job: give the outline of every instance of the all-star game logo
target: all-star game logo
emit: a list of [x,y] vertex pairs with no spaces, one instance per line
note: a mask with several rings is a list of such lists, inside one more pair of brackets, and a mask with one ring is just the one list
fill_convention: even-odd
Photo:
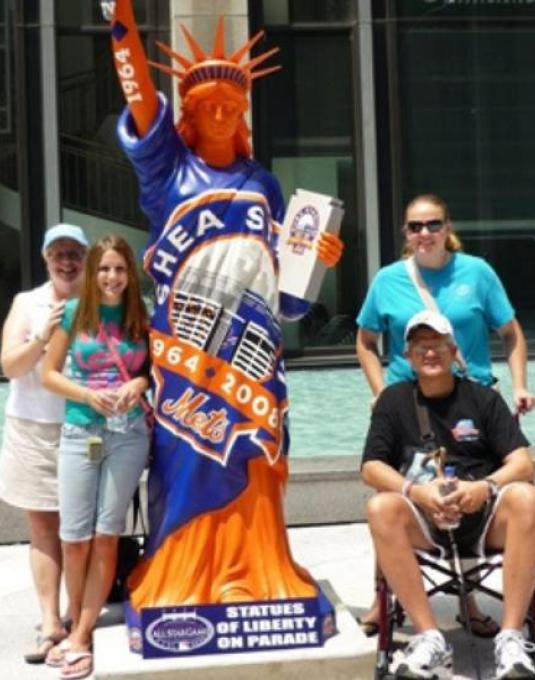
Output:
[[312,248],[315,239],[319,229],[319,214],[316,208],[310,205],[307,205],[300,209],[296,214],[290,226],[290,235],[287,242],[294,254],[301,255]]
[[151,623],[146,630],[146,636],[150,643],[160,650],[177,654],[189,652],[205,645],[214,637],[214,628],[211,622],[203,617],[191,612],[171,614],[165,614]]

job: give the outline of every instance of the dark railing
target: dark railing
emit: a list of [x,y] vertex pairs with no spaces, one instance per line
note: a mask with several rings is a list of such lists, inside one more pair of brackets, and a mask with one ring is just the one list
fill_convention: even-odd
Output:
[[115,133],[116,112],[123,106],[122,95],[114,72],[109,68],[108,59],[98,53],[96,69],[61,78],[59,82],[59,110],[62,201],[64,206],[82,212],[143,229],[147,227],[147,222],[138,207],[137,181],[129,163],[117,145]]
[[100,65],[101,55],[96,56],[98,63],[95,70],[80,72],[70,76],[61,78],[58,83],[59,95],[58,101],[60,128],[61,133],[87,138],[96,134],[103,121],[110,115],[118,113],[124,107],[124,99],[114,71],[106,61]]
[[137,181],[129,163],[121,152],[109,148],[102,144],[67,135],[61,135],[61,174],[63,206],[110,220],[130,225],[142,229],[147,229],[147,221],[138,207],[138,198]]
[[96,129],[96,81],[94,72],[78,73],[75,77],[65,78],[59,81],[59,117],[61,130],[70,134],[79,133]]

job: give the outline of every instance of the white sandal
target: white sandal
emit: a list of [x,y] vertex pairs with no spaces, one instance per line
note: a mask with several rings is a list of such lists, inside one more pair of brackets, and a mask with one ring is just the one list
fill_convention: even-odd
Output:
[[[67,651],[65,654],[63,666],[59,676],[60,680],[78,680],[82,678],[85,678],[92,674],[93,670],[93,655],[91,651],[85,650],[79,651]],[[87,667],[78,671],[68,672],[68,668],[85,659],[89,659],[89,663]]]
[[65,657],[66,653],[70,650],[71,644],[69,639],[66,638],[56,645],[49,651],[45,660],[45,664],[50,667],[56,668],[60,668],[64,665]]

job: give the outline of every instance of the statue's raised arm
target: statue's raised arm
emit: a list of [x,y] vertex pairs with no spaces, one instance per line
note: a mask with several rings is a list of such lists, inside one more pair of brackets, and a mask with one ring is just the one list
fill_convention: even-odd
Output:
[[111,14],[108,15],[111,20],[112,48],[115,66],[123,92],[138,133],[140,137],[144,137],[149,130],[156,116],[158,108],[158,100],[156,90],[149,71],[149,66],[136,23],[130,0],[116,0],[116,3],[102,3],[104,12],[111,4]]

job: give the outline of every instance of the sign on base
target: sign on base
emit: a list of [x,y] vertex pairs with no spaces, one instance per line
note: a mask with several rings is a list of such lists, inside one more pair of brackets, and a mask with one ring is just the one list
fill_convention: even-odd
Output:
[[309,598],[218,604],[144,608],[138,614],[125,602],[125,610],[131,651],[142,653],[144,658],[168,657],[275,650],[322,646],[328,638],[336,634],[335,612],[331,604],[321,591],[317,598]]

